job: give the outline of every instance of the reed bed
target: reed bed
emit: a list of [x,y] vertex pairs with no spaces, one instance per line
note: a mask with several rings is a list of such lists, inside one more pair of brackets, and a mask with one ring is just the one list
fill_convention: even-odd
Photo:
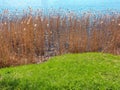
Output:
[[46,14],[45,15],[43,11],[38,10],[34,12],[31,9],[27,12],[23,12],[22,14],[12,13],[12,15],[6,10],[0,14],[0,67],[12,66],[25,64],[34,63],[38,63],[46,60],[50,57],[67,53],[72,53],[93,52],[102,52],[115,54],[120,55],[120,13],[118,12],[106,13],[94,13],[88,12],[77,14],[71,11],[69,11],[63,14],[64,13],[59,13],[59,11],[51,11]]

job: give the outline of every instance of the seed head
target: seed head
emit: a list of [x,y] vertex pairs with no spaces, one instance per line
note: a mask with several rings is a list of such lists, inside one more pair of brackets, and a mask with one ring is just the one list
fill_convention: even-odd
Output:
[[101,21],[100,23],[103,24],[105,22]]
[[112,23],[113,22],[116,20],[112,19]]
[[38,26],[36,25],[38,24],[34,24],[34,27]]
[[17,34],[17,32],[14,33]]
[[52,34],[52,31],[50,31],[50,34]]
[[6,25],[8,23],[5,22],[4,24]]
[[32,17],[31,15],[27,22],[27,26],[29,24],[32,18]]
[[23,21],[20,23],[23,24]]
[[49,27],[49,24],[47,24],[47,27]]
[[43,18],[41,18],[41,21],[43,21]]
[[25,31],[26,31],[26,28],[22,29]]

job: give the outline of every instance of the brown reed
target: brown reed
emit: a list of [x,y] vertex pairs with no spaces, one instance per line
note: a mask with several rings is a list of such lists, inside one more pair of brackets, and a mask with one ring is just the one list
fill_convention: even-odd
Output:
[[115,54],[120,55],[120,14],[118,13],[117,15],[115,14],[110,15],[106,13],[107,14],[101,14],[97,15],[95,14],[85,13],[79,16],[75,14],[68,14],[64,15],[64,16],[60,14],[52,14],[54,15],[49,14],[48,16],[40,14],[40,12],[37,12],[37,14],[33,15],[31,10],[29,13],[23,13],[23,16],[18,16],[20,17],[14,15],[11,17],[15,17],[13,19],[7,18],[6,20],[5,16],[9,13],[4,13],[2,14],[3,16],[0,22],[0,67],[12,66],[26,64],[33,63],[37,63],[43,61],[52,56],[58,55],[66,53],[72,53],[93,52],[102,52]]

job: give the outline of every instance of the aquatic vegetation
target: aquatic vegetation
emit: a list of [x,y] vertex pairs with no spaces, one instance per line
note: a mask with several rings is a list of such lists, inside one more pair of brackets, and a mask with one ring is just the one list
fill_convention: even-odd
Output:
[[23,13],[17,11],[13,12],[12,13],[7,10],[3,10],[5,11],[0,14],[0,67],[23,64],[34,63],[43,61],[52,56],[59,55],[66,53],[72,53],[93,52],[102,52],[115,54],[120,55],[120,14],[118,11],[114,12],[108,12],[104,13],[96,12],[91,12],[85,11],[87,12],[75,13],[74,11],[66,10],[68,11],[60,10],[61,11],[53,10],[44,11],[40,10],[34,11],[30,8],[30,10],[23,11]]

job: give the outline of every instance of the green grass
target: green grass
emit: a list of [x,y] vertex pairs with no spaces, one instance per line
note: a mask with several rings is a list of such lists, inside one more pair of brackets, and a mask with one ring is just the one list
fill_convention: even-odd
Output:
[[68,54],[52,58],[48,61],[40,64],[32,65],[28,65],[15,67],[7,68],[0,69],[0,90],[120,90],[120,56],[116,56],[108,54],[96,53],[85,53],[81,54]]

